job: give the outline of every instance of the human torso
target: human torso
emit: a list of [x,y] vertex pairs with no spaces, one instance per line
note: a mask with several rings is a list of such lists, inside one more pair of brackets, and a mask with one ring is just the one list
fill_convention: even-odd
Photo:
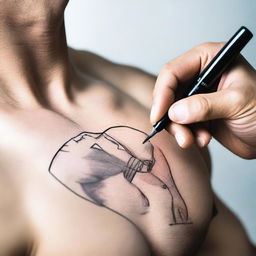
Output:
[[[1,188],[1,206],[2,210],[1,225],[6,232],[1,232],[0,243],[0,255],[11,255],[12,250],[20,251],[24,248],[29,248],[30,253],[38,256],[79,255],[136,255],[140,256],[157,255],[182,255],[194,249],[192,245],[198,240],[192,236],[198,236],[197,227],[203,226],[211,220],[212,204],[212,195],[209,183],[209,175],[206,163],[196,147],[185,150],[180,149],[172,138],[164,131],[152,140],[147,149],[142,144],[143,132],[149,132],[151,128],[148,118],[148,110],[139,102],[113,86],[100,80],[95,81],[77,94],[77,103],[62,112],[41,108],[18,110],[11,108],[1,114],[6,123],[0,127],[3,137],[1,141],[2,159],[1,179],[3,184]],[[132,165],[131,161],[138,162],[138,166]],[[99,158],[98,151],[105,153]],[[100,159],[106,159],[103,164]]]

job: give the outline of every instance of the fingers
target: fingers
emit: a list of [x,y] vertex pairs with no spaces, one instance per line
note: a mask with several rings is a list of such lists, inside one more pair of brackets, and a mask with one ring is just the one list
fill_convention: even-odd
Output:
[[170,134],[174,136],[176,140],[180,147],[184,148],[188,148],[190,146],[194,143],[195,143],[200,147],[204,147],[208,145],[212,137],[210,133],[200,125],[199,126],[195,126],[192,128],[179,124],[175,123],[171,123],[167,128],[167,130]]
[[150,117],[151,123],[154,124],[165,114],[175,99],[175,92],[179,84],[185,83],[193,79],[207,64],[213,57],[221,47],[224,44],[220,43],[209,43],[207,44],[203,44],[194,48],[186,53],[171,61],[166,64],[161,70],[156,82],[154,91],[153,96],[153,104]]
[[239,111],[241,107],[242,97],[240,93],[235,90],[225,89],[214,93],[204,94],[200,94],[189,97],[181,100],[173,104],[169,110],[168,114],[171,120],[177,123],[182,124],[188,124],[223,118],[224,119],[232,119]]
[[154,91],[153,96],[153,104],[150,117],[152,124],[155,124],[165,113],[174,101],[175,97],[175,91],[178,84],[179,83],[190,79],[197,73],[200,68],[200,60],[198,52],[192,50],[172,61],[166,64],[161,70],[156,82]]
[[179,145],[183,148],[189,147],[192,143],[196,143],[201,147],[206,146],[210,141],[212,136],[206,129],[199,126],[191,128],[181,124],[190,124],[223,117],[231,114],[229,102],[229,94],[223,91],[221,95],[217,94],[205,95],[205,94],[193,96],[179,101],[174,104],[175,96],[181,89],[182,84],[189,82],[209,63],[223,45],[223,43],[207,43],[198,46],[166,64],[162,69],[157,79],[153,95],[153,104],[150,117],[151,123],[154,124],[163,117],[164,114],[169,110],[169,117],[174,122],[170,124],[167,130],[170,134],[174,135]]
[[[172,89],[172,85],[177,83],[174,81],[170,82],[168,83],[170,84],[166,87],[163,87],[158,90],[160,91],[157,91],[157,95],[153,98],[153,105],[151,109],[150,118],[151,123],[154,124],[159,120],[162,118],[162,117],[167,111],[171,105],[174,101],[175,97],[174,90]],[[158,81],[159,79],[161,80],[167,79],[164,73],[163,78],[159,76]],[[169,77],[169,81],[173,79],[175,79],[173,77]],[[158,83],[162,84],[162,80],[160,83],[159,81]]]
[[212,137],[212,136],[207,130],[202,128],[197,128],[199,129],[195,129],[194,132],[195,136],[195,140],[198,146],[200,147],[204,147],[208,145]]
[[[234,89],[224,89],[214,93],[204,94],[200,94],[189,97],[181,100],[173,104],[170,108],[168,112],[169,117],[172,121],[176,123],[175,128],[170,131],[175,137],[178,143],[181,147],[185,148],[191,145],[194,141],[201,147],[207,146],[210,141],[212,136],[206,129],[196,124],[210,120],[219,119],[234,119],[243,107],[243,99],[242,94],[238,91]],[[184,128],[180,128],[185,124],[193,124],[193,131],[194,139],[191,138],[191,133],[184,132]],[[180,139],[181,133],[183,136],[183,141]],[[179,133],[179,138],[174,135]],[[178,142],[182,141],[182,145]]]
[[187,127],[186,126],[175,123],[171,123],[167,128],[166,130],[172,135],[174,136],[176,140],[180,147],[185,148],[189,147],[190,145],[194,143],[194,136],[191,130]]

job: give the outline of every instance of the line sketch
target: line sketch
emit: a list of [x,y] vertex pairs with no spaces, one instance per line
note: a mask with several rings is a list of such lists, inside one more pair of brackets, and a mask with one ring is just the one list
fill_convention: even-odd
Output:
[[[123,211],[129,211],[129,204],[131,209],[139,215],[144,215],[149,213],[152,202],[150,199],[150,194],[155,193],[169,198],[170,206],[170,210],[169,225],[184,224],[190,224],[187,207],[174,181],[169,164],[161,149],[154,145],[149,141],[143,145],[141,142],[146,138],[147,134],[137,129],[127,126],[113,126],[100,133],[90,132],[83,132],[65,142],[55,154],[49,166],[49,172],[63,185],[77,195],[97,205],[106,207],[123,216]],[[147,190],[143,184],[147,184]]]

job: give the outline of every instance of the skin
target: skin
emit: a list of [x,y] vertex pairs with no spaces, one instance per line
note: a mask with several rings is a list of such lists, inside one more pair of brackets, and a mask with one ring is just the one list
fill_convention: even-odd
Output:
[[[207,145],[213,136],[228,149],[239,156],[248,159],[256,159],[256,70],[240,55],[236,60],[221,77],[216,92],[208,94],[202,94],[183,99],[174,103],[175,94],[179,94],[183,86],[191,81],[198,73],[204,69],[222,47],[225,43],[204,43],[190,50],[186,53],[167,63],[162,69],[157,79],[154,91],[153,98],[154,103],[151,112],[151,122],[154,124],[167,110],[170,118],[174,123],[168,127],[168,131],[175,136],[180,146],[187,149],[195,140],[199,146],[203,147]],[[183,125],[185,124],[193,124],[192,131]]]
[[[72,50],[67,48],[63,23],[63,10],[68,1],[36,1],[37,8],[30,8],[35,2],[26,0],[18,6],[16,1],[1,1],[0,36],[1,51],[0,66],[0,126],[2,136],[0,141],[1,159],[0,182],[0,255],[42,255],[46,256],[71,255],[158,255],[185,255],[192,254],[202,246],[201,255],[208,255],[212,243],[216,244],[216,255],[244,255],[251,255],[252,248],[240,224],[228,210],[216,199],[219,215],[212,220],[213,194],[210,187],[209,176],[210,168],[206,150],[202,151],[194,145],[190,149],[182,150],[167,132],[163,132],[150,142],[161,151],[156,152],[155,175],[161,175],[162,179],[171,188],[169,166],[178,190],[187,206],[188,214],[192,224],[170,226],[170,193],[162,189],[158,179],[149,174],[138,173],[131,184],[121,175],[114,175],[110,171],[104,193],[109,200],[108,206],[116,211],[98,205],[77,195],[58,182],[49,172],[49,166],[57,151],[65,142],[85,131],[99,133],[115,125],[129,126],[144,131],[150,131],[151,126],[147,117],[151,103],[151,95],[156,78],[135,68],[114,64],[91,53]],[[123,140],[126,146],[132,144],[132,149],[139,153],[142,139],[140,135],[129,136],[126,132],[119,131],[118,141]],[[134,186],[142,189],[151,204],[149,214],[137,215],[143,210],[138,191]],[[80,167],[73,170],[76,176],[81,166],[79,162],[71,159],[68,164]],[[225,224],[226,241],[219,240]],[[58,170],[64,170],[68,165],[60,161]],[[106,143],[110,151],[114,153],[113,145]],[[91,174],[92,169],[85,166],[86,174]],[[78,148],[77,156],[85,149]],[[208,229],[205,242],[201,245]]]
[[[77,195],[98,205],[106,207],[131,219],[136,223],[138,222],[137,218],[147,214],[148,218],[152,213],[150,196],[152,188],[155,190],[154,195],[158,194],[159,198],[169,198],[166,203],[165,208],[169,213],[167,218],[165,218],[169,225],[184,224],[191,224],[188,217],[188,213],[186,204],[179,192],[171,173],[170,167],[161,149],[149,142],[145,144],[137,143],[135,146],[133,141],[119,143],[123,140],[122,135],[139,138],[145,139],[147,134],[126,126],[118,126],[107,129],[107,131],[100,133],[91,133],[85,132],[76,136],[67,142],[59,149],[50,165],[49,172],[61,183]],[[122,187],[128,190],[125,195],[122,191],[117,206],[115,202],[119,192],[120,183],[116,189],[116,179],[122,182]]]

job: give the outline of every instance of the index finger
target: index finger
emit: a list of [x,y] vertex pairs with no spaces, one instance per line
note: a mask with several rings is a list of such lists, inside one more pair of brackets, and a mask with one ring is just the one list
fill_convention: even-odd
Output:
[[206,43],[201,45],[197,46],[185,53],[169,62],[165,64],[161,70],[156,82],[153,94],[153,105],[151,111],[150,119],[152,124],[154,124],[167,112],[169,108],[173,103],[175,99],[175,92],[177,89],[178,85],[189,81],[204,68],[215,55],[224,43]]

